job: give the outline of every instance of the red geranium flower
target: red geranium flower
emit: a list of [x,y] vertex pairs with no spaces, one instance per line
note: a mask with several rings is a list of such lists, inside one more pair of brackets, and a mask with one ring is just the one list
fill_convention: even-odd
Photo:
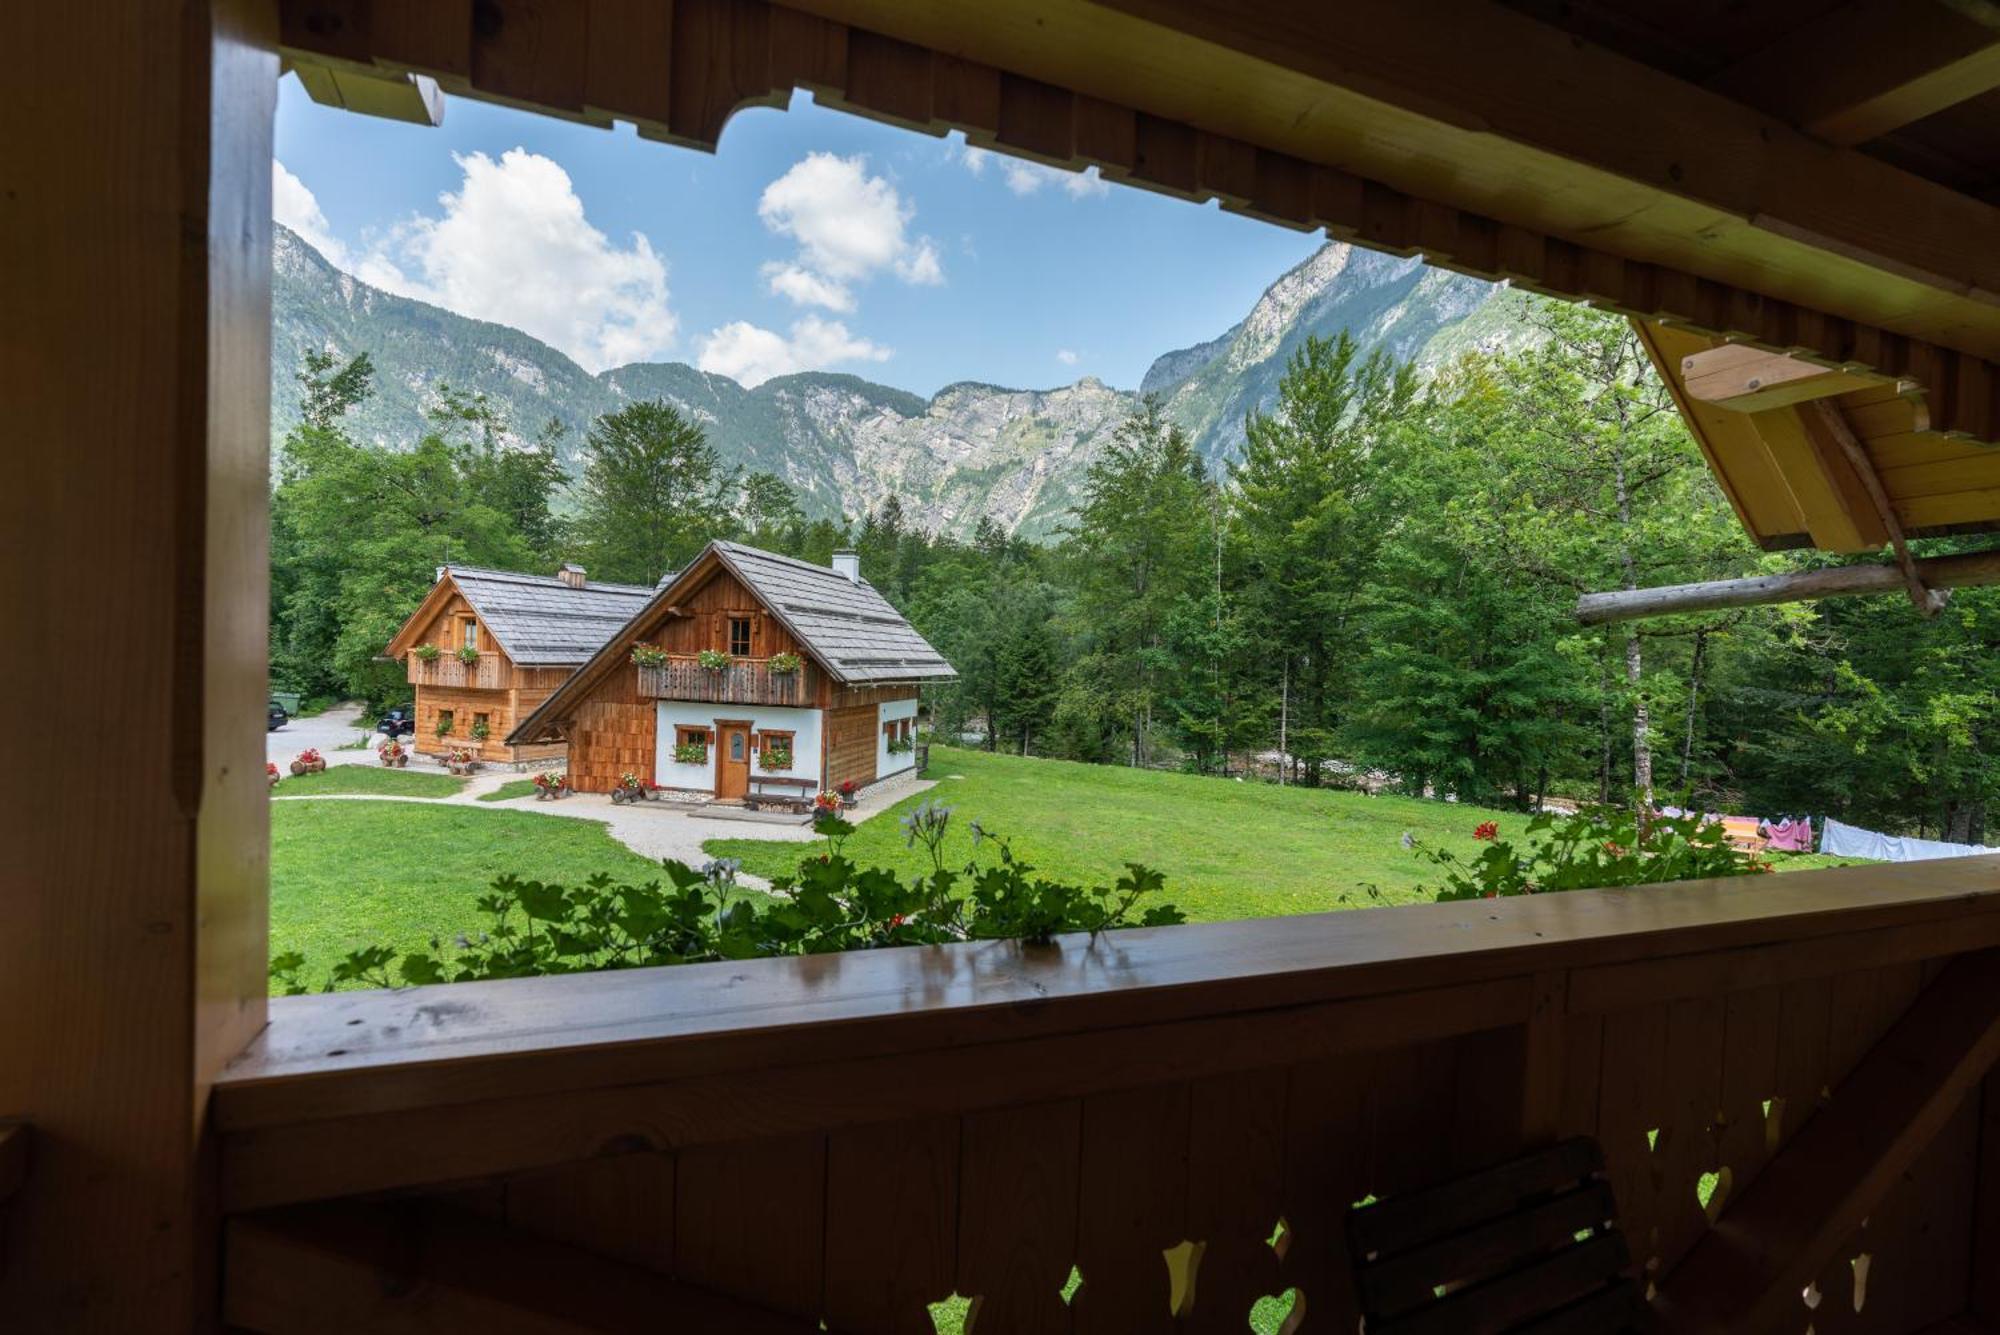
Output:
[[1487,821],[1478,825],[1475,829],[1472,837],[1479,841],[1491,841],[1496,839],[1498,834],[1497,821]]

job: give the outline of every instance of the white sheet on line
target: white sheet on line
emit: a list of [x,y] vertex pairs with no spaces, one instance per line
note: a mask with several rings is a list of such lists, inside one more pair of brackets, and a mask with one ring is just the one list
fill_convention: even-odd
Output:
[[2000,853],[2000,849],[1907,837],[1890,836],[1844,824],[1829,817],[1824,820],[1818,849],[1822,854],[1895,862],[1909,862]]

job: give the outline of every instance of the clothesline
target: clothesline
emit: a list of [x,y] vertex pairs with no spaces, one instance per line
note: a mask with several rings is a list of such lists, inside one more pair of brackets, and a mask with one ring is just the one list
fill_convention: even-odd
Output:
[[[1883,834],[1846,824],[1829,817],[1823,819],[1818,845],[1820,854],[1892,862],[1908,862],[2000,854],[2000,848]],[[1669,817],[1699,816],[1703,823],[1724,825],[1733,841],[1743,845],[1761,837],[1763,848],[1786,852],[1811,852],[1815,849],[1811,818],[1781,818],[1777,820],[1692,812],[1670,806],[1659,808],[1659,814]]]

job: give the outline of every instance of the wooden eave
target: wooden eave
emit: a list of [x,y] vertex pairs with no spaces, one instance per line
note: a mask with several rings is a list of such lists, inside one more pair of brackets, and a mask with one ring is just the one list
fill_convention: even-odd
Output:
[[404,622],[383,651],[382,658],[399,661],[416,647],[418,633],[439,615],[453,594],[462,594],[450,570],[447,566],[444,571],[417,607]]

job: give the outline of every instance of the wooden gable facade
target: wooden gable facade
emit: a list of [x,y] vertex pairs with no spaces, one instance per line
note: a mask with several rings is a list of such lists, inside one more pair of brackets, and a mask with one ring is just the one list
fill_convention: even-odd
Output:
[[[520,763],[561,758],[561,744],[511,745],[506,736],[569,675],[566,667],[521,667],[514,662],[446,569],[418,609],[390,643],[386,654],[403,661],[412,691],[416,730],[409,744],[421,755],[440,756],[453,749],[470,749],[480,760]],[[440,652],[428,662],[414,651],[421,645],[434,645]],[[460,659],[460,648],[470,646],[479,653],[476,664]],[[483,724],[484,738],[474,733]]]
[[[917,698],[915,685],[848,687],[837,681],[808,645],[790,631],[773,609],[711,549],[673,581],[671,602],[657,599],[595,658],[577,671],[576,697],[555,719],[531,720],[529,710],[519,716],[530,724],[514,740],[525,746],[567,742],[570,785],[581,792],[611,792],[627,773],[650,780],[658,771],[661,750],[675,746],[673,735],[661,736],[659,703],[675,701],[714,705],[715,721],[728,723],[750,706],[820,710],[822,745],[816,780],[827,789],[850,780],[861,786],[877,780],[877,719],[882,703]],[[640,667],[632,659],[632,649],[644,644],[668,655],[665,667]],[[783,653],[801,659],[796,673],[773,674],[768,660]],[[718,673],[700,666],[700,654],[729,654],[732,666]]]

